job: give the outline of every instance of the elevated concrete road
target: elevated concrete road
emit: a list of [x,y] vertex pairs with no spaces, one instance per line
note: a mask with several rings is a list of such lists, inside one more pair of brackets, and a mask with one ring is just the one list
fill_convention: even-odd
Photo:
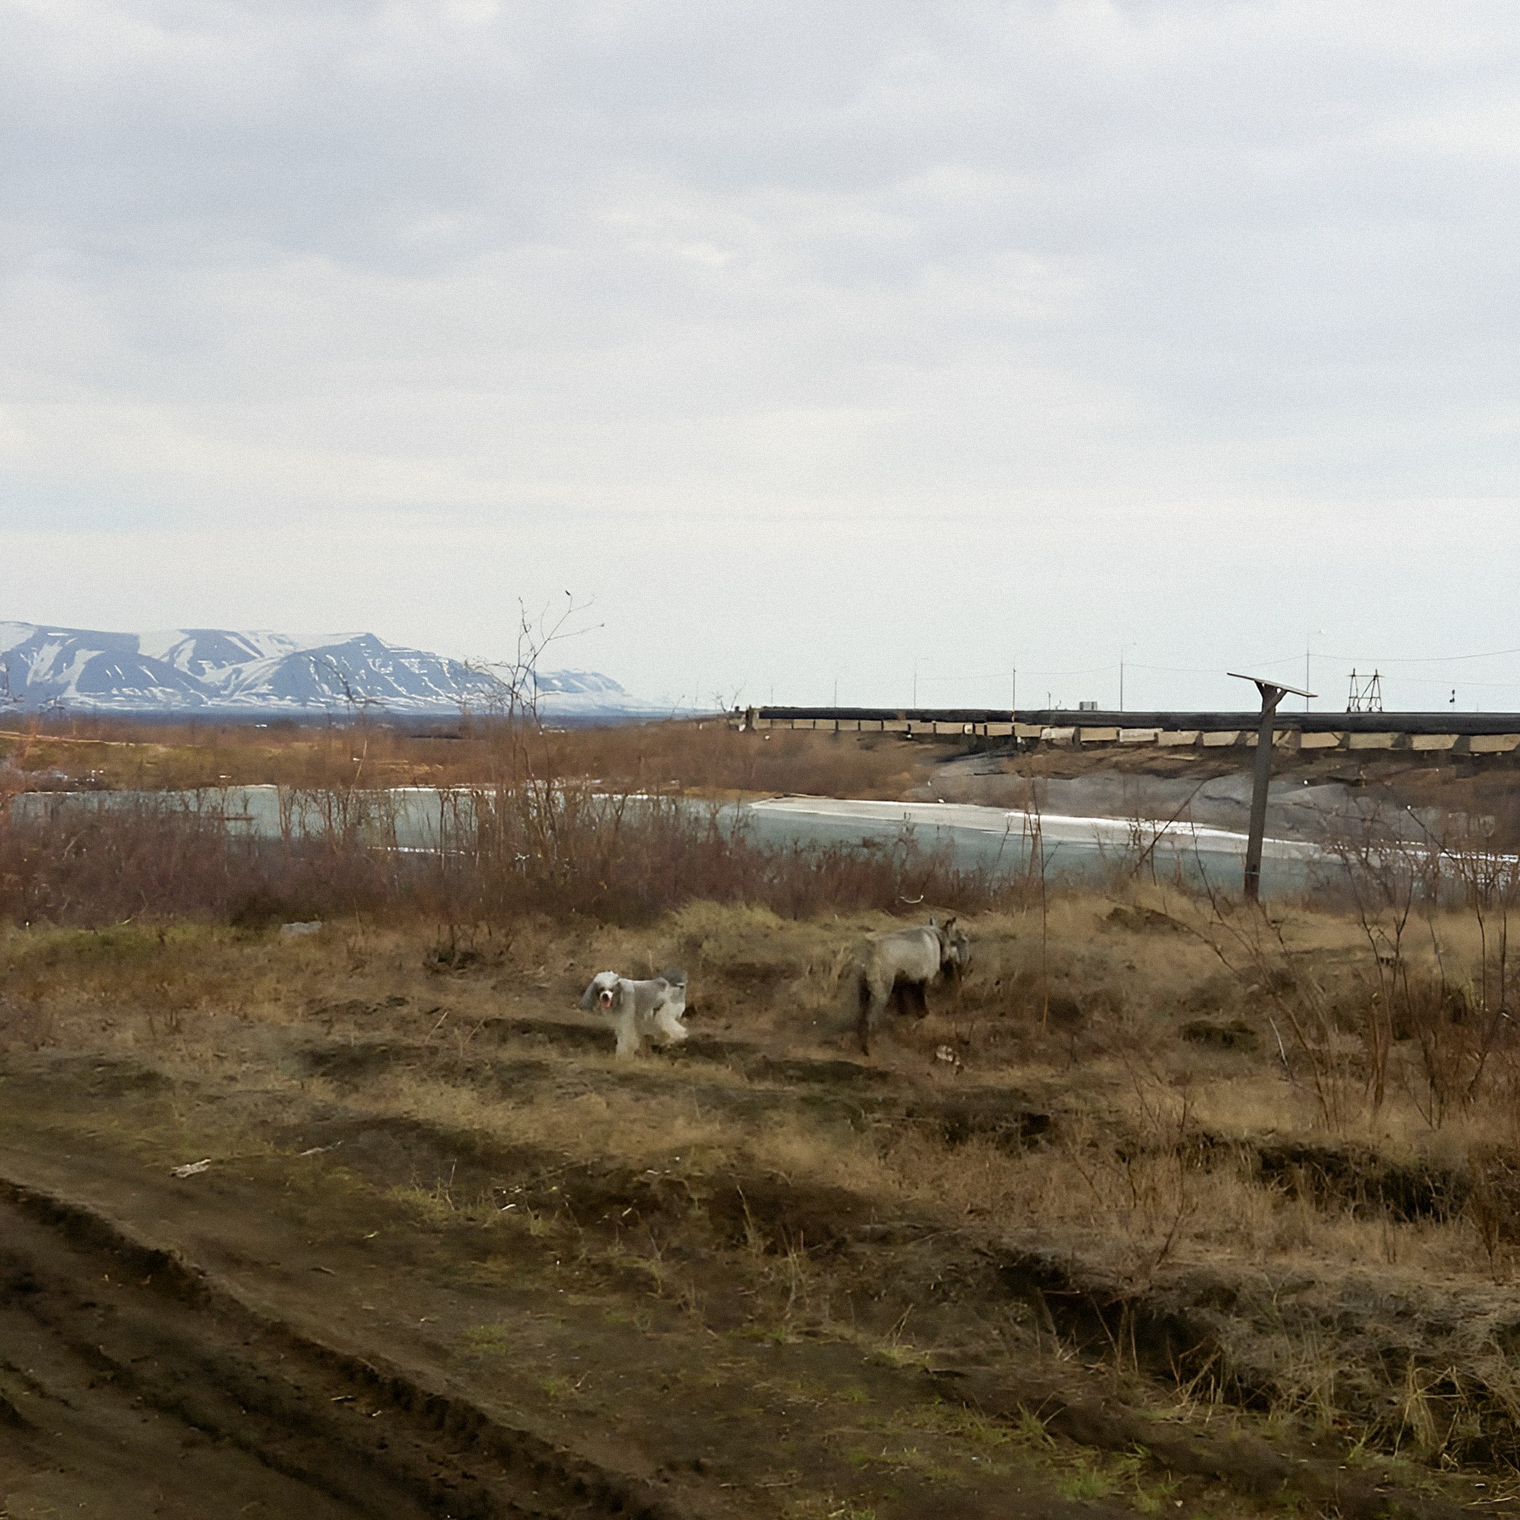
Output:
[[[1260,711],[1114,711],[1021,709],[1017,711],[961,708],[913,709],[760,706],[749,710],[761,721],[783,726],[803,720],[834,722],[911,723],[915,729],[933,724],[1008,725],[1015,722],[1022,728],[1111,728],[1140,730],[1220,732],[1250,730],[1253,734],[1260,721]],[[1463,713],[1452,710],[1428,712],[1342,713],[1280,711],[1273,722],[1276,729],[1304,733],[1389,733],[1405,735],[1520,735],[1520,713]]]

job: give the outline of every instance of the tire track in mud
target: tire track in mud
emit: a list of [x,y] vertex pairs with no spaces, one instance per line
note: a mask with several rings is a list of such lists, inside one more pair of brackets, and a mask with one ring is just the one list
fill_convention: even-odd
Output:
[[[23,1366],[0,1351],[0,1480],[6,1459],[56,1464],[62,1424],[94,1426],[72,1432],[86,1457],[108,1465],[126,1428],[158,1415],[174,1436],[163,1449],[206,1441],[234,1450],[280,1479],[270,1490],[286,1508],[303,1495],[316,1504],[301,1511],[310,1520],[347,1517],[491,1519],[507,1515],[620,1517],[624,1520],[681,1520],[692,1513],[644,1480],[612,1472],[527,1430],[511,1428],[458,1395],[424,1384],[397,1366],[320,1341],[251,1306],[181,1257],[143,1242],[95,1210],[21,1182],[0,1177],[0,1325],[10,1324],[6,1342],[21,1347]],[[209,1492],[185,1513],[213,1513],[228,1496]]]

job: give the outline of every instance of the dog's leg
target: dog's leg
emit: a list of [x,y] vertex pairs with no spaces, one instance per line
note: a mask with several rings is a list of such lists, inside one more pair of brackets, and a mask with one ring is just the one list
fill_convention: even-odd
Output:
[[656,1025],[666,1037],[668,1043],[681,1043],[689,1037],[689,1031],[681,1021],[679,1012],[672,1003],[666,1002],[659,1009],[656,1016]]
[[892,993],[891,984],[883,988],[869,976],[863,975],[859,987],[860,1010],[858,1024],[859,1043],[863,1054],[870,1056],[870,1036],[891,998]]
[[617,1037],[616,1056],[621,1059],[630,1059],[638,1054],[640,1041],[632,998],[626,996],[621,999],[613,1022]]

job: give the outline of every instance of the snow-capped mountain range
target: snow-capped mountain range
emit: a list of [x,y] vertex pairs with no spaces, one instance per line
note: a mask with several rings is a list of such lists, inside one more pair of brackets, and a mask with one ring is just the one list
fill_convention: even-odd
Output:
[[[61,707],[67,711],[146,714],[184,712],[299,716],[367,712],[420,716],[503,710],[509,693],[503,681],[489,671],[429,652],[392,644],[369,633],[300,638],[273,632],[189,628],[142,634],[93,631],[0,621],[0,712]],[[535,675],[537,706],[541,716],[571,718],[647,714],[655,709],[631,697],[614,679],[593,672],[562,671]]]

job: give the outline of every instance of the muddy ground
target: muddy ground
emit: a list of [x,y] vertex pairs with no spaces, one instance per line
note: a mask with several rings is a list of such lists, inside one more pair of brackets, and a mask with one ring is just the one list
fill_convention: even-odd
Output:
[[[288,972],[278,1019],[170,996],[131,1011],[96,991],[88,1019],[33,1024],[0,1061],[0,1515],[145,1516],[771,1515],[796,1520],[943,1515],[1504,1514],[1512,1498],[1513,1420],[1499,1368],[1520,1344],[1520,1311],[1492,1275],[1432,1282],[1391,1262],[1384,1274],[1172,1252],[1163,1221],[1146,1221],[1118,1255],[1075,1247],[1032,1217],[935,1187],[885,1186],[869,1158],[894,1147],[926,1170],[1036,1166],[1080,1133],[1082,1154],[1113,1153],[1132,1178],[1146,1138],[1114,1109],[1101,1139],[1069,1100],[1074,1062],[1112,1059],[1092,1030],[1039,1030],[1051,1060],[1021,1067],[968,1039],[948,1004],[862,1060],[758,957],[725,1004],[696,1005],[688,1047],[617,1064],[605,1029],[573,1008],[580,970],[395,943],[378,956],[324,936],[324,944],[226,948]],[[1465,1173],[1397,1169],[1352,1145],[1193,1128],[1185,1165],[1230,1174],[1299,1211],[1375,1210],[1395,1233],[1460,1218]],[[1280,1349],[1288,1342],[1367,1384],[1315,1420],[1311,1377],[1289,1398]],[[1244,1036],[1182,1046],[1205,1079],[1255,1059]]]
[[[881,1219],[864,1199],[791,1192],[778,1177],[729,1177],[700,1184],[678,1172],[567,1167],[554,1154],[497,1152],[468,1136],[292,1099],[267,1121],[252,1118],[248,1102],[167,1086],[136,1066],[35,1063],[8,1072],[3,1135],[0,1483],[9,1516],[275,1514],[353,1515],[922,1513],[952,1493],[964,1513],[1065,1513],[1056,1465],[1026,1460],[1009,1437],[945,1401],[915,1354],[888,1355],[892,1324],[863,1297],[860,1336],[816,1335],[804,1322],[789,1252],[838,1251],[928,1235],[925,1221]],[[302,1052],[312,1066],[352,1070],[354,1046]],[[170,1165],[193,1151],[211,1153],[206,1171],[176,1179]],[[510,1062],[502,1076],[531,1082],[533,1063]]]

